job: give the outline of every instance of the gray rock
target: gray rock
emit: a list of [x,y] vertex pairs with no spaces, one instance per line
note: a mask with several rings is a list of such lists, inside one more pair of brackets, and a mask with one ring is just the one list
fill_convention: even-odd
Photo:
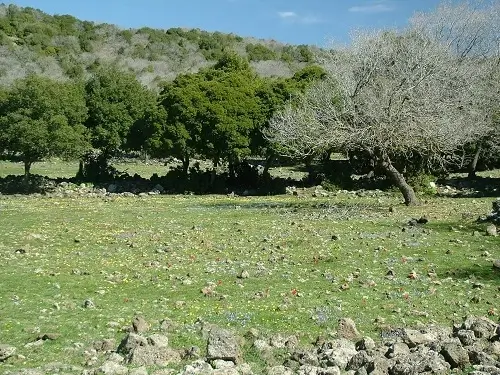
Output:
[[497,324],[489,319],[485,317],[481,317],[469,316],[462,325],[462,329],[472,330],[477,338],[484,338],[488,339],[495,335],[496,327],[497,329]]
[[213,327],[209,332],[208,337],[207,356],[208,360],[212,361],[218,359],[239,363],[241,359],[241,353],[237,338],[234,334],[227,330],[216,327]]
[[199,375],[212,374],[212,366],[206,362],[202,360],[197,360],[185,366],[183,370],[177,375]]
[[469,362],[469,356],[467,351],[459,344],[452,342],[448,343],[444,343],[441,353],[445,359],[451,366],[451,368],[464,368]]
[[153,334],[147,338],[148,344],[152,346],[161,347],[159,348],[164,348],[168,347],[168,345],[169,341],[167,336],[159,334]]
[[[348,370],[358,370],[366,365],[372,361],[372,358],[366,351],[362,350],[364,351],[360,351],[351,358],[346,368]],[[366,373],[366,368],[365,371]]]
[[144,366],[142,366],[137,368],[131,369],[130,368],[129,375],[148,375],[148,372],[146,367]]
[[127,375],[128,373],[128,368],[115,362],[111,361],[106,361],[96,370],[95,375]]
[[421,332],[417,330],[411,329],[404,329],[403,337],[403,341],[411,348],[421,345],[425,345],[430,344],[437,341],[437,337],[431,333]]
[[450,365],[436,352],[424,346],[420,346],[414,351],[404,357],[396,358],[396,364],[388,371],[393,375],[406,375],[413,374],[432,373],[441,374],[448,373],[450,369]]
[[146,338],[142,336],[138,335],[134,333],[129,333],[122,341],[118,347],[117,352],[120,353],[124,354],[128,354],[137,347],[146,346],[148,345],[148,342]]
[[135,316],[132,322],[132,326],[135,333],[143,333],[148,331],[150,327],[149,328],[149,324],[146,321],[142,316]]
[[113,339],[102,339],[104,340],[100,340],[94,341],[92,345],[94,349],[98,352],[108,352],[113,351],[116,347],[116,341]]
[[486,234],[489,236],[498,236],[497,229],[495,225],[493,224],[489,224],[486,229]]
[[173,349],[169,348],[153,346],[138,346],[131,351],[128,358],[127,362],[132,365],[139,366],[166,366],[172,363],[181,363],[181,356],[179,352]]
[[476,365],[473,366],[474,370],[485,373],[489,375],[500,375],[500,368],[492,366]]
[[476,340],[477,340],[475,335],[473,331],[471,330],[460,329],[456,334],[456,337],[458,337],[460,341],[463,345],[468,346],[473,345]]
[[393,358],[401,356],[405,356],[409,354],[410,352],[409,346],[407,344],[400,342],[396,342],[390,346],[388,351],[387,352],[386,356],[389,358]]
[[371,338],[367,336],[368,337],[365,337],[357,343],[356,344],[356,349],[359,350],[370,350],[375,349],[376,345],[374,340]]
[[272,367],[267,370],[267,375],[294,375],[294,372],[290,369],[282,365],[278,366],[276,366]]
[[338,322],[337,333],[338,337],[350,340],[352,340],[356,339],[360,337],[360,333],[359,333],[353,320],[349,318],[341,318]]
[[0,361],[4,361],[10,357],[13,356],[17,349],[16,348],[16,347],[4,344],[0,344]]
[[318,357],[323,367],[332,367],[337,366],[341,370],[345,370],[350,360],[357,352],[355,348],[355,344],[349,340],[343,339],[339,339],[329,342],[325,342],[318,351]]

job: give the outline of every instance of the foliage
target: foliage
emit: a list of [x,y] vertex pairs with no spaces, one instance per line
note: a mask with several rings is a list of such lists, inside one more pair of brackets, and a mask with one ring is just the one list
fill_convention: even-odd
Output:
[[245,48],[250,61],[272,60],[276,59],[277,53],[272,50],[264,45],[258,44],[248,43]]
[[88,146],[85,136],[85,130],[83,124],[87,117],[83,88],[81,84],[56,82],[49,79],[32,75],[18,81],[1,102],[0,133],[0,147],[13,155],[18,155],[25,164],[25,171],[28,175],[32,163],[39,161],[44,158],[55,156],[69,158],[80,156]]
[[86,124],[91,133],[91,140],[94,147],[102,150],[106,155],[110,155],[123,148],[127,145],[127,137],[132,126],[143,118],[145,111],[156,103],[156,99],[153,93],[140,84],[136,79],[134,75],[122,72],[113,67],[100,67],[86,85],[86,97],[89,114]]

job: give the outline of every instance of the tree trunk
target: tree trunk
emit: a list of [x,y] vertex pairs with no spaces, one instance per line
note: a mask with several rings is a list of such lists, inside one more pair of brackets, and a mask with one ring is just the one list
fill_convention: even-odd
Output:
[[79,168],[77,173],[77,177],[80,178],[84,178],[85,170],[84,172],[85,167],[84,166],[84,162],[83,160],[79,160]]
[[186,154],[182,160],[182,168],[184,176],[187,178],[188,174],[189,167],[190,163],[190,158]]
[[476,171],[477,165],[482,148],[481,144],[477,145],[475,154],[473,159],[469,165],[469,170],[468,177],[469,179],[473,179],[476,178]]
[[25,180],[28,180],[30,174],[30,170],[33,162],[25,160],[24,163],[24,176]]
[[383,153],[379,158],[379,165],[386,175],[398,188],[402,194],[406,205],[409,206],[418,204],[418,200],[414,190],[406,181],[404,177],[392,164],[391,160],[387,154]]
[[269,174],[269,170],[276,157],[274,152],[268,155],[265,162],[263,173],[264,176],[268,176]]

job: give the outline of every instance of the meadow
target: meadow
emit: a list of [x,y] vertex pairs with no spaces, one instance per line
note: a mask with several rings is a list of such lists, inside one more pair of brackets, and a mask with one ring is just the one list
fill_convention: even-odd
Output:
[[[304,345],[320,336],[334,335],[338,318],[351,317],[362,334],[378,339],[383,331],[392,328],[434,323],[448,326],[468,315],[488,316],[497,322],[499,313],[500,277],[492,268],[492,261],[500,257],[499,237],[486,236],[486,224],[476,224],[477,217],[490,212],[492,198],[425,197],[422,206],[404,207],[397,192],[379,192],[356,194],[341,191],[315,198],[310,191],[301,191],[298,196],[289,195],[250,197],[215,195],[164,195],[140,197],[88,197],[0,196],[0,343],[16,346],[20,355],[1,365],[10,368],[34,367],[64,359],[65,363],[83,365],[85,351],[95,340],[109,338],[121,339],[124,335],[122,328],[129,325],[134,315],[141,314],[157,330],[162,319],[171,321],[169,336],[172,348],[199,345],[204,350],[200,327],[205,322],[227,327],[242,335],[253,327],[263,334],[294,333]],[[57,339],[36,347],[24,348],[42,333],[57,333]],[[57,164],[40,165],[49,175],[74,174],[69,166],[62,168]],[[411,218],[428,218],[427,224],[408,225]],[[95,308],[83,306],[89,299]]]

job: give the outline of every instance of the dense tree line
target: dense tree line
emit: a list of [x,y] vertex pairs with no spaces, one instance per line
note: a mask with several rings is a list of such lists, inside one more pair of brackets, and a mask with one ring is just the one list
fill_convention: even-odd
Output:
[[[180,75],[172,82],[166,83],[158,94],[141,85],[133,74],[123,72],[112,66],[101,67],[87,80],[72,80],[56,81],[42,76],[32,75],[19,80],[10,88],[3,91],[0,97],[0,148],[7,157],[19,159],[24,162],[27,176],[33,163],[49,157],[80,158],[92,149],[99,150],[100,159],[104,164],[119,152],[135,150],[145,152],[154,157],[175,157],[182,161],[184,174],[187,174],[190,162],[195,157],[212,161],[215,167],[226,163],[233,177],[236,165],[250,155],[269,154],[273,149],[262,136],[262,130],[267,124],[274,111],[282,107],[287,99],[305,89],[309,83],[324,77],[324,71],[316,66],[307,67],[289,79],[261,79],[250,66],[248,60],[231,53],[225,53],[215,65],[192,74]],[[81,172],[85,175],[85,164]]]

